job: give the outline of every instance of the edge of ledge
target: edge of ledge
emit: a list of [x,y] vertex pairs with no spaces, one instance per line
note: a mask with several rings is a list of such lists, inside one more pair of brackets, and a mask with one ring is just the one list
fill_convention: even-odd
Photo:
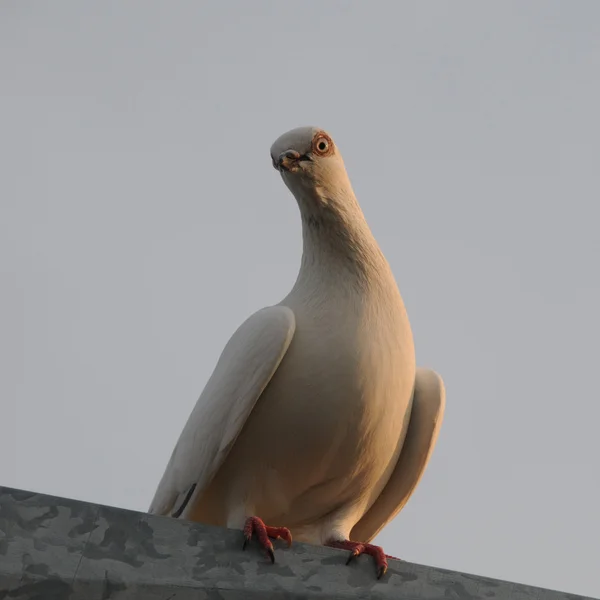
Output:
[[241,532],[123,509],[0,486],[0,600],[34,598],[48,600],[130,600],[136,598],[163,600],[213,599],[292,598],[435,600],[442,598],[501,600],[594,600],[586,597],[400,561],[391,561],[386,576],[378,581],[370,557],[361,557],[346,567],[344,551],[294,542],[290,550],[283,544],[276,544],[276,561],[274,565],[253,545],[242,551]]

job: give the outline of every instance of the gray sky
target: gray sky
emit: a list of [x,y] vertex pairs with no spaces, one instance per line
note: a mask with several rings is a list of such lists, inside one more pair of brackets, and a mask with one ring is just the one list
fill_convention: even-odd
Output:
[[439,442],[425,477],[403,513],[377,538],[387,551],[407,560],[600,597],[597,569],[600,552],[600,410],[597,387],[600,288],[599,277],[600,1],[405,2],[347,1],[260,2],[3,0],[0,4],[0,329],[1,399],[0,483],[145,511],[183,425],[229,336],[252,311],[282,299],[295,279],[301,251],[300,224],[296,203],[270,165],[269,146],[278,135],[299,124],[326,127],[339,145],[366,217],[392,266],[411,317],[419,364],[439,370],[447,386],[447,411]]

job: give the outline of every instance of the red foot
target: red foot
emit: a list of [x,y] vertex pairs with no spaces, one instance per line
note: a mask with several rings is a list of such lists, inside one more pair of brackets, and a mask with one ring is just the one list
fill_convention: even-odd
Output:
[[292,536],[290,530],[284,527],[274,527],[266,526],[260,518],[253,516],[246,519],[243,531],[245,539],[243,546],[244,550],[254,534],[259,542],[267,552],[271,559],[272,564],[275,562],[273,546],[269,538],[278,539],[283,539],[287,541],[288,547],[292,544]]
[[350,550],[350,554],[346,563],[347,565],[356,557],[362,554],[366,554],[375,558],[377,569],[377,578],[379,579],[386,573],[388,566],[387,559],[401,560],[398,558],[385,554],[382,547],[366,543],[356,542],[347,540],[345,541],[331,541],[325,545],[339,549]]

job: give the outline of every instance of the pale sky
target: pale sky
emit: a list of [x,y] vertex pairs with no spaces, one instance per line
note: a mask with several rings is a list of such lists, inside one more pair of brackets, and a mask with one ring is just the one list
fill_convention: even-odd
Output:
[[425,476],[408,505],[377,539],[387,552],[415,562],[600,597],[600,462],[598,377],[600,218],[600,1],[454,2],[305,0],[301,2],[158,0],[1,0],[0,5],[0,391],[3,432],[0,438],[0,484],[145,511],[182,427],[230,334],[254,311],[285,297],[296,276],[302,249],[297,204],[270,164],[269,145],[284,131],[303,124],[328,129],[339,146],[369,224],[393,268],[411,318],[419,365],[434,367],[445,379],[448,406],[439,441]]

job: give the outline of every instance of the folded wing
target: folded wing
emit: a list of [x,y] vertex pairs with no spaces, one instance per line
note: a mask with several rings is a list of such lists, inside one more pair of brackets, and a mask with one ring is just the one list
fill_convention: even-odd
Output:
[[408,501],[424,472],[433,451],[443,419],[445,404],[445,391],[442,379],[432,370],[419,368],[416,373],[413,405],[409,424],[404,444],[396,466],[388,482],[380,495],[371,507],[351,531],[351,540],[370,542],[388,522],[392,520]]
[[295,330],[295,320],[293,312],[285,306],[273,306],[258,311],[246,320],[233,335],[225,347],[212,374],[189,417],[172,454],[149,509],[150,513],[174,516],[181,516],[192,495],[206,488],[226,458],[257,401],[278,367],[290,344]]

